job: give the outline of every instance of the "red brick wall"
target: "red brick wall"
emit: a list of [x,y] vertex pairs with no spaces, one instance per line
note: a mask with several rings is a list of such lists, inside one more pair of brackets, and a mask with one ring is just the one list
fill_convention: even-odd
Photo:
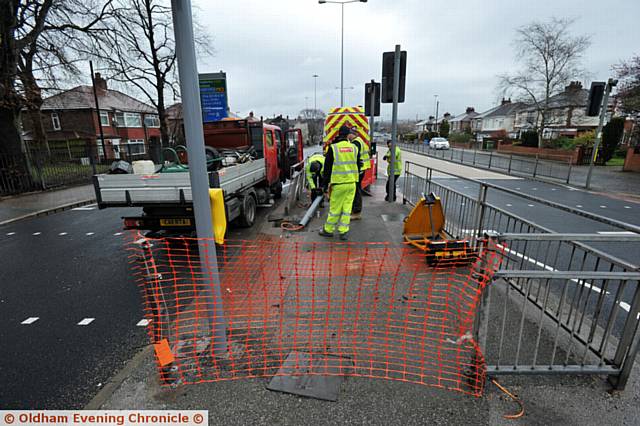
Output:
[[511,154],[515,154],[535,157],[536,155],[541,159],[545,159],[568,162],[570,159],[573,164],[577,164],[579,155],[578,149],[572,150],[566,150],[543,148],[539,148],[499,144],[497,149],[499,153]]
[[635,153],[635,148],[631,147],[627,149],[627,153],[623,167],[623,170],[626,171],[640,172],[640,152]]

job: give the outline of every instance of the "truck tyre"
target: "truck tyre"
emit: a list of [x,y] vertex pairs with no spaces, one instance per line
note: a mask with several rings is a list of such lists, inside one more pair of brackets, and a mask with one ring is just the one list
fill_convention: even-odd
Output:
[[278,181],[277,183],[273,185],[271,189],[273,194],[274,194],[274,198],[279,199],[282,197],[283,185],[281,181]]
[[254,224],[255,220],[257,205],[255,198],[249,194],[243,197],[241,208],[241,212],[238,221],[240,226],[249,228]]
[[205,146],[205,150],[207,169],[209,171],[216,171],[221,167],[222,163],[221,157],[217,149],[209,146]]

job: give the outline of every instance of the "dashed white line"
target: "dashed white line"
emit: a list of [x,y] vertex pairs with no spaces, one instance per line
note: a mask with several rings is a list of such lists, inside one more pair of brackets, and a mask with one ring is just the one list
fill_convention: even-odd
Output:
[[87,232],[86,234],[87,236],[91,236],[94,235],[94,232]]
[[556,191],[557,189],[556,188],[552,188],[551,191]]
[[67,234],[67,232],[62,232],[57,235],[62,236],[68,235]]
[[506,204],[507,207],[512,207],[512,204]]
[[631,209],[631,207],[629,206],[624,206],[625,209]]
[[117,232],[112,235],[117,236],[123,235],[122,234],[122,232]]
[[151,321],[147,319],[142,319],[135,325],[139,327],[144,327],[148,325]]
[[30,317],[21,322],[21,324],[25,325],[29,325],[34,323],[39,320],[39,317]]
[[534,188],[531,189],[535,191],[536,191],[539,189],[536,187]]
[[41,232],[35,232],[31,235],[36,236],[41,235]]
[[581,208],[584,206],[580,205],[576,205],[577,208]]
[[12,236],[16,234],[15,232],[10,232],[5,234],[8,236]]
[[534,205],[532,204],[528,204],[528,207],[534,207]]
[[519,187],[514,188],[517,190],[518,190],[522,189]]
[[601,205],[598,207],[603,208],[607,208],[607,206],[605,205]]
[[86,326],[93,322],[96,319],[94,318],[84,318],[84,319],[80,321],[77,325],[82,326]]

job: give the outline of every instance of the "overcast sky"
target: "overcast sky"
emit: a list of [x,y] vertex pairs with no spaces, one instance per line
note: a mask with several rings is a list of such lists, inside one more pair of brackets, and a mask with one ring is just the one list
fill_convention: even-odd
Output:
[[[364,83],[373,79],[380,80],[382,51],[392,51],[397,43],[408,52],[406,102],[399,107],[400,119],[424,118],[434,113],[434,94],[440,95],[440,114],[448,111],[455,115],[471,105],[480,113],[497,103],[496,75],[513,68],[513,41],[515,29],[534,20],[545,20],[551,17],[568,17],[578,19],[573,27],[574,34],[590,34],[593,42],[584,59],[584,65],[596,81],[609,77],[611,65],[640,52],[640,0],[524,0],[369,0],[369,3],[353,3],[345,6],[345,87],[355,87],[345,91],[345,105],[363,104]],[[264,117],[282,113],[294,116],[307,105],[313,108],[314,96],[313,74],[317,74],[317,107],[325,110],[339,105],[340,67],[340,6],[335,4],[318,4],[317,0],[241,0],[225,1],[193,0],[198,7],[199,20],[213,35],[216,55],[199,61],[199,73],[223,70],[227,73],[230,109],[245,116],[250,110]],[[391,104],[382,106],[383,118],[391,117]]]

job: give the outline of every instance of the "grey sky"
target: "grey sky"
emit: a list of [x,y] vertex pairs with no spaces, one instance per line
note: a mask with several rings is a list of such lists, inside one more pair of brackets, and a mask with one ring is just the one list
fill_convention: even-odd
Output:
[[[609,0],[605,2],[590,0],[460,0],[456,2],[440,0],[370,0],[345,6],[345,87],[354,86],[354,90],[345,90],[345,103],[349,105],[363,104],[364,83],[373,78],[380,80],[382,51],[392,51],[397,42],[408,52],[407,87],[406,102],[399,107],[401,118],[421,118],[434,113],[434,93],[439,95],[441,112],[461,113],[469,105],[482,112],[497,103],[496,75],[513,67],[512,42],[516,28],[536,19],[543,20],[553,16],[576,18],[574,33],[591,34],[593,43],[585,56],[584,64],[594,80],[609,77],[611,65],[640,52],[640,27],[637,22],[640,11],[640,0]],[[318,108],[326,110],[339,104],[340,67],[340,6],[333,4],[319,5],[316,0],[245,0],[223,1],[193,0],[199,8],[199,19],[214,37],[216,57],[203,59],[199,65],[199,72],[227,71],[230,108],[244,115],[253,110],[258,115],[270,116],[281,113],[295,116],[307,104],[312,108],[314,95],[312,74],[319,74],[317,100]],[[390,117],[391,106],[383,104],[383,117]]]

